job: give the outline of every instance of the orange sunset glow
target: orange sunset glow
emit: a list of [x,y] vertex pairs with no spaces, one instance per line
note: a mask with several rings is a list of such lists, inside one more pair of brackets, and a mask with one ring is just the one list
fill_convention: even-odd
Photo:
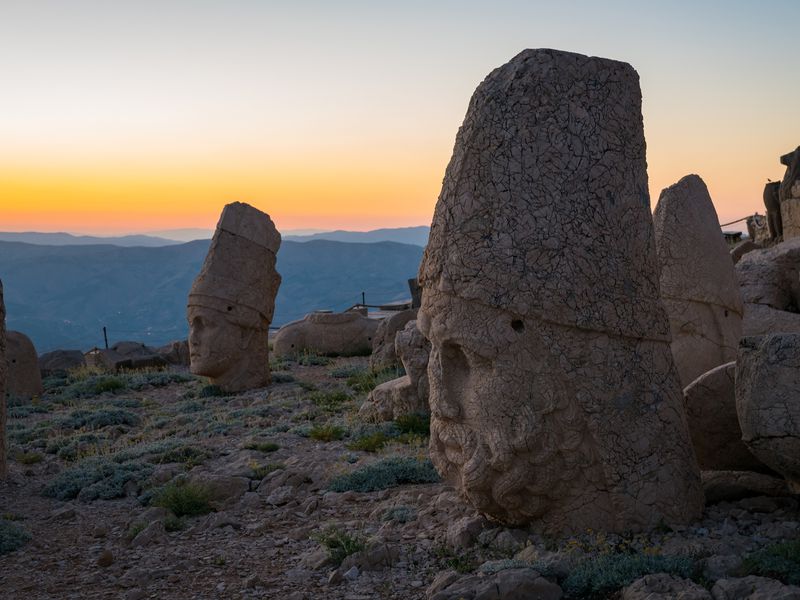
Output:
[[[761,198],[764,182],[783,176],[778,156],[794,148],[798,131],[793,102],[800,90],[778,58],[788,54],[791,35],[781,36],[769,12],[738,6],[725,21],[711,8],[692,8],[679,45],[669,32],[686,20],[679,9],[643,7],[632,3],[603,12],[586,3],[579,17],[565,8],[542,12],[536,3],[506,3],[518,18],[504,19],[497,12],[466,5],[457,14],[445,8],[399,8],[313,5],[313,10],[262,5],[212,8],[177,2],[161,10],[154,21],[142,10],[99,5],[70,11],[55,3],[47,13],[20,2],[6,14],[0,28],[5,89],[0,101],[0,229],[115,234],[183,227],[213,227],[222,205],[233,200],[247,201],[269,213],[280,228],[362,229],[429,224],[456,133],[475,85],[492,69],[526,47],[555,47],[624,60],[636,66],[641,78],[652,205],[663,188],[694,171],[706,180],[722,223],[764,210]],[[775,2],[775,11],[792,9],[792,3]],[[761,37],[757,47],[736,40]]]

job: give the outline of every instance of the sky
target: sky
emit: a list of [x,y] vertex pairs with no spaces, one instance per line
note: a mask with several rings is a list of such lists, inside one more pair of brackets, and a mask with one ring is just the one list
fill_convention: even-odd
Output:
[[62,231],[106,235],[190,227],[213,228],[224,203],[243,200],[269,213],[280,229],[368,229],[429,224],[453,144],[473,90],[489,72],[526,48],[549,47],[631,62],[640,74],[652,207],[662,189],[691,172],[704,177],[722,223],[764,210],[761,197],[766,179],[780,180],[784,170],[777,157],[800,145],[800,78],[795,76],[800,1],[778,1],[549,2],[537,1],[345,1],[331,2],[251,0],[123,1],[0,0],[0,231]]

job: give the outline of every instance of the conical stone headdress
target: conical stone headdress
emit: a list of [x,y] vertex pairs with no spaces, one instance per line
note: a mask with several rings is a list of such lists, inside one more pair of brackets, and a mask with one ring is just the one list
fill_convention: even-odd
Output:
[[188,305],[208,308],[221,312],[230,320],[244,327],[259,329],[267,328],[272,320],[274,309],[274,301],[281,279],[275,269],[276,257],[281,241],[281,237],[269,215],[245,203],[235,202],[225,206],[223,210],[201,271],[193,283],[188,300]]

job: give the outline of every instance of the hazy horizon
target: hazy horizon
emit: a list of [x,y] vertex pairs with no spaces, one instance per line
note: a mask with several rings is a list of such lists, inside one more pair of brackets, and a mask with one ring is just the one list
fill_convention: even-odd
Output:
[[406,3],[399,5],[358,2],[293,4],[243,1],[219,5],[175,0],[155,6],[82,0],[65,2],[5,2],[0,31],[0,63],[4,76],[4,92],[0,99],[0,229],[23,231],[78,231],[83,235],[115,235],[180,228],[213,229],[223,204],[240,199],[269,213],[279,229],[363,230],[429,224],[457,131],[475,87],[492,71],[525,48],[550,47],[630,62],[640,74],[652,207],[662,189],[693,172],[705,179],[722,224],[763,209],[762,192],[766,179],[781,179],[784,169],[777,158],[800,144],[794,99],[800,96],[800,80],[791,76],[794,30],[800,18],[800,4],[788,0],[691,3],[684,1],[655,6],[631,1],[604,3],[576,2],[565,4],[503,0],[489,7],[477,2]]

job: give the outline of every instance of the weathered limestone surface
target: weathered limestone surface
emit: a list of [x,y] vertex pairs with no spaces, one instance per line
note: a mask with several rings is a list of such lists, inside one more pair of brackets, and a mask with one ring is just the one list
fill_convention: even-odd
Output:
[[739,242],[734,248],[730,249],[730,255],[734,265],[747,253],[761,248],[762,247],[749,239]]
[[684,398],[690,433],[700,468],[706,470],[763,471],[768,468],[752,454],[741,440],[741,433],[736,409],[735,386],[735,377],[736,363],[733,361],[717,367],[702,375],[684,389]]
[[777,334],[768,336],[744,338],[740,344],[736,375],[736,404],[744,443],[764,463],[785,477],[794,493],[800,493],[800,395],[800,334]]
[[373,338],[372,354],[370,358],[370,368],[376,371],[387,368],[398,366],[399,362],[395,349],[395,337],[398,332],[402,330],[409,321],[416,319],[417,309],[409,309],[400,311],[385,318],[381,321]]
[[658,272],[649,202],[638,75],[629,64],[552,50],[527,50],[490,74],[474,93],[447,169],[419,276],[424,292],[417,325],[432,344],[429,365],[431,420],[430,454],[437,468],[478,511],[509,525],[531,523],[539,530],[564,532],[594,529],[615,531],[645,529],[664,522],[687,522],[699,515],[703,501],[699,475],[685,417],[680,386],[670,350],[669,322],[659,296]]
[[787,240],[800,237],[800,197],[790,197],[781,202],[781,210],[783,229],[783,239]]
[[6,331],[5,320],[6,314],[4,302],[3,287],[2,281],[0,279],[0,479],[4,479],[7,475],[7,449],[6,434],[7,412],[7,401],[6,397],[7,381],[6,342]]
[[29,337],[20,332],[7,330],[6,337],[7,385],[6,390],[9,397],[29,398],[39,395],[43,392],[42,380],[38,364],[38,357],[34,346]]
[[266,386],[270,383],[268,348],[268,331],[274,311],[274,302],[281,279],[275,268],[276,256],[282,238],[268,215],[247,204],[236,202],[224,207],[207,256],[189,294],[187,312],[190,328],[189,344],[191,372],[210,377],[213,382],[225,391],[234,392]]
[[342,313],[333,313],[317,312],[308,314],[304,319],[289,323],[281,327],[274,339],[273,347],[275,355],[279,357],[291,357],[306,352],[334,356],[343,356],[366,355],[371,353],[373,341],[379,326],[379,321],[364,316],[353,310]]
[[744,498],[762,496],[778,497],[791,496],[790,491],[785,480],[776,476],[748,471],[702,471],[701,476],[707,505],[724,501],[733,502]]
[[660,285],[662,298],[669,317],[672,336],[672,351],[682,384],[686,386],[699,376],[717,366],[735,359],[738,342],[741,335],[743,307],[729,250],[722,236],[717,215],[705,184],[698,175],[689,175],[662,191],[653,215],[658,259],[661,268]]
[[360,410],[361,415],[368,420],[384,421],[396,419],[402,415],[429,413],[428,397],[429,393],[429,383],[427,369],[430,351],[430,343],[416,327],[416,321],[409,321],[401,332],[397,333],[395,339],[396,354],[402,362],[406,375],[379,385],[370,394]]
[[712,600],[712,596],[706,589],[690,580],[681,578],[664,573],[660,573],[644,576],[623,589],[621,595],[621,600]]
[[190,355],[189,351],[188,340],[177,340],[160,347],[155,351],[171,365],[190,366]]
[[744,305],[743,335],[748,336],[787,332],[800,333],[800,239],[796,238],[765,249],[753,251],[745,255],[735,266]]
[[77,368],[85,365],[84,353],[79,350],[56,350],[39,355],[38,362],[40,371],[43,377],[57,373],[65,373],[71,369]]

